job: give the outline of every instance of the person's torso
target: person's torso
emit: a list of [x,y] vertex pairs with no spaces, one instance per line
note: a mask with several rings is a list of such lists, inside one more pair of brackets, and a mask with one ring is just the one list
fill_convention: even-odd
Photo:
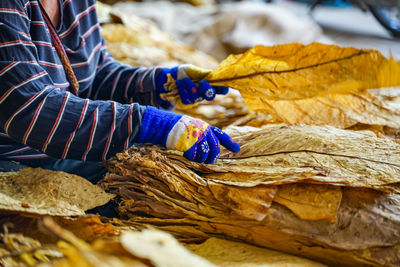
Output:
[[[61,8],[60,11],[60,23],[56,29],[70,62],[76,77],[79,83],[79,96],[83,97],[87,97],[91,89],[90,87],[93,81],[99,62],[101,62],[101,52],[106,48],[100,33],[100,25],[98,24],[95,7],[95,0],[59,0]],[[68,90],[69,83],[62,64],[56,50],[53,45],[48,26],[45,22],[39,6],[39,2],[35,0],[25,0],[25,9],[30,22],[30,36],[23,36],[29,38],[36,47],[36,61],[43,69],[47,71],[55,86],[61,90]],[[46,157],[46,155],[29,147],[14,141],[0,128],[0,158],[14,160]],[[16,0],[5,0],[8,1],[18,1]]]

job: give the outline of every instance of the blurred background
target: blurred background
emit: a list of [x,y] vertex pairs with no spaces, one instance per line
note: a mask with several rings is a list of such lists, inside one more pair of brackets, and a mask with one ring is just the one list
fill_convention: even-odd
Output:
[[113,9],[142,18],[151,20],[161,31],[170,36],[176,41],[204,52],[220,61],[232,53],[239,53],[258,44],[270,45],[293,42],[310,43],[316,41],[326,43],[377,49],[387,56],[393,54],[396,58],[400,58],[400,39],[395,38],[400,36],[400,0],[351,0],[354,2],[321,0],[313,1],[304,0],[296,1],[273,0],[268,2],[260,1],[194,0],[170,1],[160,1],[150,0],[138,2],[134,1],[102,0],[102,2],[111,5]]

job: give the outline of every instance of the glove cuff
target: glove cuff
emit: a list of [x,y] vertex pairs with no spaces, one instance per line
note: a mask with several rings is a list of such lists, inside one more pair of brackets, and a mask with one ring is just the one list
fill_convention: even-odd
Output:
[[148,106],[145,111],[142,120],[141,128],[136,141],[138,143],[149,143],[159,145],[166,147],[166,143],[168,135],[171,130],[177,122],[183,116],[180,114],[176,114],[171,112],[160,110],[150,106]]

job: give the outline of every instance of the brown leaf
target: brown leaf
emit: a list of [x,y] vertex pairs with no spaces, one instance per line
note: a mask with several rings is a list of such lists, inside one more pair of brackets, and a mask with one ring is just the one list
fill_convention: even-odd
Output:
[[19,232],[14,222],[6,221],[0,225],[2,225],[4,233],[1,234],[0,255],[0,266],[33,266],[38,264],[41,262],[48,262],[52,259],[59,258],[63,256],[61,252],[55,247],[47,247],[37,240],[29,236],[23,234]]
[[303,220],[327,220],[334,223],[336,220],[337,212],[341,202],[342,194],[340,187],[338,187],[327,185],[318,185],[296,184],[289,184],[280,186],[274,201],[288,208]]
[[203,231],[202,236],[206,235],[243,241],[255,245],[306,257],[332,265],[351,266],[362,266],[366,265],[379,266],[399,266],[400,238],[398,231],[400,224],[399,194],[387,194],[370,190],[348,189],[343,190],[343,197],[338,212],[338,220],[334,223],[329,223],[322,221],[310,221],[302,220],[281,205],[273,203],[267,216],[263,221],[233,219],[220,217],[205,220],[193,219],[189,217],[181,218],[159,218],[132,216],[131,221],[136,223],[149,224],[162,230],[172,229],[177,236],[181,236],[179,231],[181,228],[184,237],[188,232],[194,234],[199,231]]
[[332,127],[310,126],[301,126],[297,125],[287,126],[278,125],[267,127],[259,131],[247,133],[235,138],[241,146],[241,151],[237,153],[229,153],[225,152],[221,154],[221,159],[212,165],[203,165],[180,159],[197,172],[203,173],[202,177],[209,179],[214,182],[240,186],[254,186],[262,184],[276,185],[289,183],[306,181],[316,183],[327,183],[338,185],[375,188],[381,190],[398,190],[395,185],[390,189],[391,185],[399,182],[398,175],[400,167],[396,162],[400,162],[400,148],[399,144],[389,139],[385,139],[361,132],[337,129]]
[[63,216],[84,215],[84,211],[107,203],[114,195],[105,193],[102,189],[81,177],[63,172],[55,172],[47,170],[27,168],[18,172],[2,173],[0,177],[0,210],[38,214],[45,215]]
[[[85,216],[71,217],[53,217],[54,221],[63,228],[71,232],[75,235],[80,237],[83,240],[87,242],[91,242],[97,239],[111,237],[116,235],[119,228],[115,227],[110,223],[103,222],[97,215],[86,215]],[[38,228],[38,224],[43,217],[42,216],[32,217],[32,215],[26,216],[20,214],[2,213],[0,216],[0,225],[10,224],[14,227],[10,228],[13,232],[20,233],[38,240],[43,244],[54,244],[58,239],[53,235],[46,232],[45,233]]]
[[213,101],[202,101],[197,105],[190,108],[175,107],[174,112],[184,114],[201,119],[214,126],[221,128],[233,124],[243,124],[255,118],[257,114],[250,114],[248,108],[243,99],[238,93],[231,90],[228,95],[217,95]]
[[[149,224],[160,229],[170,231],[183,240],[192,241],[202,240],[208,236],[224,237],[307,257],[332,264],[353,265],[371,264],[376,265],[399,265],[398,248],[400,244],[399,174],[400,144],[386,138],[379,138],[370,133],[345,130],[330,127],[295,125],[271,125],[257,132],[239,133],[234,137],[243,147],[239,153],[222,152],[222,158],[212,165],[202,164],[188,161],[179,153],[154,147],[133,147],[108,163],[112,174],[107,175],[103,184],[108,189],[119,194],[122,200],[119,209],[122,216],[130,218],[135,224]],[[275,187],[278,191],[269,207],[269,199]],[[272,191],[262,190],[271,186]]]
[[277,191],[277,187],[273,186],[263,186],[263,185],[252,187],[245,187],[231,186],[210,182],[209,181],[208,186],[213,194],[213,196],[225,206],[232,210],[235,213],[246,218],[258,220],[260,221],[264,219],[273,200]]

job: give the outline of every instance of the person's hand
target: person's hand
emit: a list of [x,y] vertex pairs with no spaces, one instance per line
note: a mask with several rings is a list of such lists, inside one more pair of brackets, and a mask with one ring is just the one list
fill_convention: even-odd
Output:
[[183,156],[192,161],[211,164],[218,159],[220,151],[220,144],[232,152],[240,152],[240,146],[225,133],[218,128],[214,127],[199,119],[188,116],[160,110],[153,107],[147,107],[143,116],[141,128],[136,143],[150,143],[160,145],[168,149],[173,149],[184,152]]
[[[156,76],[156,86],[158,94],[168,93],[168,83],[175,82],[182,104],[188,105],[205,100],[210,101],[215,98],[216,94],[220,94],[224,95],[228,93],[229,89],[228,87],[218,86],[211,86],[207,81],[202,79],[211,71],[209,70],[203,69],[190,65],[180,65],[170,69],[165,68]],[[160,103],[171,104],[167,101],[158,98]]]

